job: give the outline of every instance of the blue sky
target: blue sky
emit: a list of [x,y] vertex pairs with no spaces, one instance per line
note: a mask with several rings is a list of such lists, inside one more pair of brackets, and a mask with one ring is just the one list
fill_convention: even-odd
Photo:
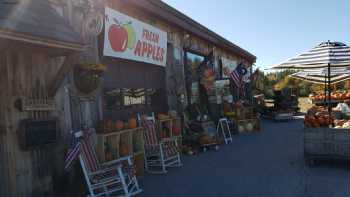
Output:
[[350,0],[164,0],[164,1],[225,38],[256,55],[258,59],[256,64],[261,68],[265,68],[285,60],[310,49],[319,43],[327,40],[344,42],[346,44],[350,45]]

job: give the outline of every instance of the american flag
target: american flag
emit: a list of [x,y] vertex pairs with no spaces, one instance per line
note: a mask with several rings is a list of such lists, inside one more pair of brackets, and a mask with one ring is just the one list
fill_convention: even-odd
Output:
[[80,139],[76,138],[73,134],[72,137],[71,144],[66,156],[65,160],[65,164],[64,169],[67,171],[69,171],[71,168],[75,160],[76,160],[80,153],[81,144]]
[[237,65],[236,69],[231,72],[230,77],[235,87],[239,88],[239,92],[240,96],[245,96],[245,90],[244,86],[245,86],[243,81],[241,77],[247,73],[247,69],[241,64],[240,64],[238,65]]

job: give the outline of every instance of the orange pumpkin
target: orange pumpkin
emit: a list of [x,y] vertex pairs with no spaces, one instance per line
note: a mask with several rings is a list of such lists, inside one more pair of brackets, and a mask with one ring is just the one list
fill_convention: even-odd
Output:
[[326,124],[326,119],[325,121],[324,117],[321,116],[317,118],[317,120],[320,126],[321,125],[322,126]]
[[130,118],[128,121],[128,127],[131,129],[133,129],[137,127],[137,122],[135,118]]
[[112,120],[107,120],[106,122],[105,120],[104,127],[104,132],[111,132],[114,128],[114,124]]
[[119,154],[121,157],[129,155],[129,149],[127,145],[126,147],[126,145],[122,143],[119,148]]
[[116,122],[115,126],[117,130],[122,130],[124,127],[124,122],[120,120],[116,121]]
[[342,93],[341,95],[341,99],[344,100],[348,97],[346,97],[347,95],[347,93]]
[[105,155],[105,161],[109,161],[113,160],[113,157],[111,152],[106,152]]

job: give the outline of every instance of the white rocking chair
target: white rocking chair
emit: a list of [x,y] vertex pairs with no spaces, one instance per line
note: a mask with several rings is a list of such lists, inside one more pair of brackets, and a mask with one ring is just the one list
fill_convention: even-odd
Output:
[[219,119],[217,127],[217,132],[219,135],[219,131],[220,129],[224,138],[225,144],[229,144],[228,143],[233,141],[230,128],[228,122],[229,121],[225,118],[220,118],[222,119]]
[[90,138],[88,138],[81,141],[81,149],[79,157],[80,162],[84,175],[89,191],[89,197],[97,197],[101,196],[106,197],[112,196],[129,197],[135,195],[143,191],[139,187],[135,173],[132,161],[130,156],[128,156],[115,160],[108,162],[103,163],[99,163],[96,153],[90,142]]
[[166,167],[178,167],[182,166],[182,164],[179,149],[176,138],[163,138],[159,140],[155,127],[155,121],[154,117],[149,117],[147,118],[142,118],[142,124],[145,129],[144,135],[145,143],[145,168],[147,172],[152,173],[167,173]]

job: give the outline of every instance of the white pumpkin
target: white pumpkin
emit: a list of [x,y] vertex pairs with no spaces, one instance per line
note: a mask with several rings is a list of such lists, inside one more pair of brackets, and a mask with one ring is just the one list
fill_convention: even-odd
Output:
[[252,132],[254,128],[253,123],[250,122],[246,124],[246,129],[248,132]]
[[345,128],[350,128],[350,122],[345,122],[342,127]]
[[239,133],[243,133],[244,131],[244,126],[240,125],[239,124],[238,129]]

